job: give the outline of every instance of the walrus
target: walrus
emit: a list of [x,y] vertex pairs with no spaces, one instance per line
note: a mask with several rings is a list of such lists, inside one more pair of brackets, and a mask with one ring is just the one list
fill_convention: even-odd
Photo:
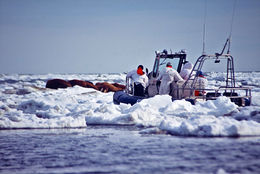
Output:
[[48,80],[46,84],[46,88],[54,89],[63,88],[72,87],[72,85],[68,82],[64,80],[60,79],[51,79],[53,80]]
[[122,88],[119,88],[107,82],[102,82],[104,83],[97,83],[95,84],[99,91],[107,93],[105,92],[114,92],[122,90]]
[[126,87],[126,86],[121,84],[115,83],[113,83],[111,84],[118,88],[121,88],[123,91]]
[[111,84],[107,82],[99,82],[94,85],[92,82],[88,81],[79,80],[75,79],[73,80],[67,81],[60,79],[51,79],[53,80],[48,80],[46,84],[46,88],[56,89],[61,88],[63,88],[72,87],[76,85],[87,88],[92,88],[96,90],[98,90],[102,92],[114,92],[118,91],[123,90],[125,89],[125,85],[123,85],[116,83]]
[[98,90],[98,89],[93,83],[88,81],[79,80],[73,79],[75,80],[70,80],[69,82],[72,86],[72,87],[76,85],[87,88],[92,88]]

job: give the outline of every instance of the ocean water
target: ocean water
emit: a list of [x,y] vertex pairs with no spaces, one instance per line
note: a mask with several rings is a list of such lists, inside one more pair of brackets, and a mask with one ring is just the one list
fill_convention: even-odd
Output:
[[[124,84],[125,74],[40,74],[36,75],[24,74],[0,74],[0,173],[112,173],[210,173],[214,174],[237,173],[260,173],[260,72],[236,72],[237,85],[245,85],[252,88],[252,105],[247,107],[239,107],[225,97],[221,97],[214,101],[198,102],[195,106],[184,100],[180,100],[172,102],[170,96],[157,96],[142,101],[132,106],[123,104],[115,106],[112,100],[113,93],[104,93],[87,88],[77,86],[65,89],[53,90],[44,88],[47,80],[57,78],[68,80],[76,79],[94,82],[115,82]],[[207,73],[210,87],[217,87],[225,82],[225,73]]]
[[98,125],[80,129],[47,129],[5,130],[0,132],[0,173],[22,173],[26,174],[35,173],[73,173],[77,174],[90,173],[142,173],[146,174],[155,173],[206,173],[216,173],[220,174],[225,173],[260,173],[260,137],[228,138],[211,138],[181,137],[164,134],[139,134],[140,128],[133,126],[104,126]]

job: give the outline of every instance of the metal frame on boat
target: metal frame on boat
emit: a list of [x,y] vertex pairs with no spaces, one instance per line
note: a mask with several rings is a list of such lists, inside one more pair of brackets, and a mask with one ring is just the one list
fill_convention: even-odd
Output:
[[[186,99],[197,100],[214,100],[218,97],[221,96],[225,96],[231,99],[231,101],[235,103],[240,106],[247,106],[251,104],[251,100],[252,96],[251,93],[251,89],[252,88],[239,86],[238,88],[236,85],[235,79],[234,64],[234,58],[229,54],[223,54],[223,52],[220,54],[217,53],[213,55],[203,55],[198,58],[189,76],[188,80],[183,83],[173,85],[172,90],[171,96],[175,99],[181,99],[185,98]],[[207,61],[208,60],[213,60],[215,64],[221,61],[226,61],[226,79],[225,86],[221,86],[215,89],[211,89],[207,88],[203,89],[199,87],[197,82],[198,80],[197,72],[201,71],[202,68],[205,61]],[[198,91],[202,91],[199,96],[195,96],[195,91],[197,90]],[[242,94],[241,90],[245,92]]]

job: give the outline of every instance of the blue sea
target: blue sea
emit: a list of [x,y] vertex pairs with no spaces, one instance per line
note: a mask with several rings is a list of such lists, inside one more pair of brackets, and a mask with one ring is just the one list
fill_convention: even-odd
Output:
[[11,173],[28,174],[44,173],[55,174],[61,174],[113,173],[128,174],[140,173],[144,174],[159,173],[172,173],[176,174],[187,173],[209,174],[238,173],[244,174],[249,173],[260,173],[260,137],[228,138],[212,138],[182,137],[163,134],[139,134],[141,128],[134,126],[112,126],[93,125],[86,128],[78,129],[34,129],[0,130],[0,174],[7,174]]

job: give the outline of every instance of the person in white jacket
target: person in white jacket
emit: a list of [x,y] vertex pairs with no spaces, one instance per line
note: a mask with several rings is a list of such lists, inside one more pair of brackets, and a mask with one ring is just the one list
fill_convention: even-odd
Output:
[[180,73],[180,75],[184,80],[188,80],[188,79],[193,67],[193,64],[189,62],[186,62],[183,67],[183,68]]
[[127,78],[130,78],[134,83],[134,95],[137,96],[144,96],[144,94],[145,90],[149,83],[148,82],[148,78],[144,71],[143,70],[143,66],[141,65],[140,64],[137,68],[137,70],[133,70],[129,72],[128,71]]
[[207,87],[208,83],[208,82],[204,75],[202,71],[198,71],[196,75],[198,77],[197,82],[197,88],[201,89],[202,90],[195,90],[195,96],[201,96],[205,94],[206,93],[203,89],[205,89]]
[[170,92],[170,86],[172,82],[176,82],[184,79],[182,79],[182,78],[177,71],[172,68],[172,64],[169,62],[168,62],[165,69],[161,71],[157,79],[155,80],[160,80],[161,82],[159,90],[159,94],[162,95],[171,93]]

